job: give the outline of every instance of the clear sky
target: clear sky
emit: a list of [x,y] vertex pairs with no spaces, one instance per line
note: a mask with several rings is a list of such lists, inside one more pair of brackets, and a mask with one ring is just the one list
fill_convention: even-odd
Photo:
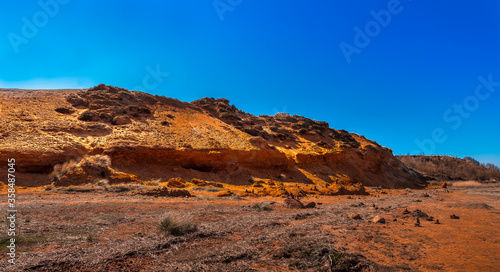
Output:
[[152,1],[42,0],[38,1],[2,1],[0,32],[0,87],[35,88],[86,88],[101,83],[192,101],[204,97],[224,97],[239,108],[256,115],[286,112],[328,122],[332,128],[343,129],[363,135],[393,149],[395,154],[448,154],[458,156],[472,156],[483,162],[492,162],[500,166],[500,0],[461,1],[401,0],[380,1],[352,0],[269,1],[259,0],[174,0]]

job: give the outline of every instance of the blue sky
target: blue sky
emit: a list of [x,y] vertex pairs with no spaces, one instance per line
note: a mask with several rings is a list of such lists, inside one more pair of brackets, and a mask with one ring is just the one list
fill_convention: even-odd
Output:
[[343,129],[363,135],[393,149],[395,154],[448,154],[458,156],[471,156],[500,165],[500,110],[500,70],[500,0],[457,1],[404,0],[376,1],[338,1],[188,0],[152,1],[42,0],[38,1],[2,1],[0,30],[0,87],[37,88],[85,88],[101,83],[163,95],[189,102],[206,96],[227,98],[239,108],[256,115],[286,112],[328,122],[332,128]]

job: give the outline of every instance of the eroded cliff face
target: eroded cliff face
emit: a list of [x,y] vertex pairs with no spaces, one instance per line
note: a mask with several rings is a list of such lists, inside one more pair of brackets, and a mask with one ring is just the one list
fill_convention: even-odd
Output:
[[[255,116],[239,110],[224,99],[205,98],[188,103],[169,98],[102,85],[86,90],[0,90],[0,160],[5,161],[11,157],[17,160],[17,170],[20,174],[19,185],[36,186],[50,183],[49,174],[57,164],[88,155],[102,154],[110,156],[114,170],[137,176],[140,180],[165,179],[181,177],[188,181],[194,178],[247,186],[254,177],[285,182],[298,182],[326,186],[333,183],[361,183],[365,185],[395,188],[420,187],[424,181],[420,175],[407,168],[386,148],[359,135],[329,128],[328,123],[286,114],[277,114],[273,116]],[[0,172],[6,172],[6,165],[0,165]]]

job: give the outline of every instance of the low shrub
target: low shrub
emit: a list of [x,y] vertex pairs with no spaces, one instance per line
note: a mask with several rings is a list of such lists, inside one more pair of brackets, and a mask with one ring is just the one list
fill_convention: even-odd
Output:
[[79,167],[79,164],[80,160],[71,160],[67,162],[62,164],[55,165],[53,171],[50,175],[51,180],[55,181],[60,179],[63,176]]
[[183,215],[179,215],[170,213],[166,213],[161,219],[158,226],[160,233],[165,236],[170,235],[179,236],[197,231],[198,227],[194,222],[191,216]]
[[107,168],[111,166],[111,158],[106,155],[94,155],[92,156],[86,156],[82,158],[74,160],[70,160],[64,163],[60,164],[54,166],[54,170],[50,175],[51,180],[55,182],[63,178],[66,174],[83,170],[83,168],[87,169],[91,168],[92,169],[100,169],[100,173],[99,178],[105,178],[105,171],[103,176],[102,170],[106,170]]
[[272,209],[269,202],[261,202],[254,204],[252,207],[258,212],[264,211],[268,211],[272,210]]

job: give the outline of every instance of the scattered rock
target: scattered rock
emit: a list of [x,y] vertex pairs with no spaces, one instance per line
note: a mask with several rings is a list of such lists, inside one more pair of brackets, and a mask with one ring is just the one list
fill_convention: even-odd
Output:
[[441,186],[441,188],[447,188],[447,182],[444,182]]
[[416,218],[416,222],[415,225],[416,227],[420,227],[421,226],[419,218]]
[[439,220],[437,218],[436,221],[435,220],[434,224],[440,224]]
[[424,212],[418,209],[417,209],[412,212],[411,213],[412,217],[425,219],[425,220],[429,221],[433,221],[435,219],[431,216],[430,216]]
[[362,219],[361,215],[357,213],[349,215],[350,218],[353,219],[358,220]]
[[303,213],[301,214],[297,214],[294,216],[294,220],[300,220],[311,217],[312,216],[314,215],[310,213]]
[[218,192],[216,196],[219,197],[228,197],[234,195],[234,193],[228,190],[224,190],[226,191],[222,191]]
[[300,209],[305,208],[305,207],[299,200],[291,198],[287,198],[283,200],[282,205],[287,208]]
[[316,207],[316,203],[314,202],[310,202],[304,206],[307,208],[315,208]]
[[451,214],[450,217],[450,219],[460,219],[460,217],[455,215],[456,214]]
[[385,224],[386,221],[384,220],[386,219],[380,216],[375,216],[372,220],[373,223],[376,223]]

